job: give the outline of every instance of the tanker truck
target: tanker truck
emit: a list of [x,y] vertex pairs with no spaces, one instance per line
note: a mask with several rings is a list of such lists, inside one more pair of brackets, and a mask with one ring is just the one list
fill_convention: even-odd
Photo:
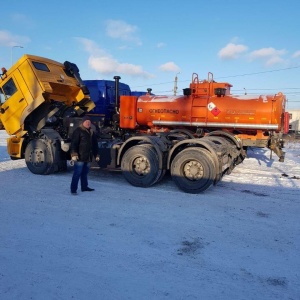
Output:
[[114,76],[115,86],[113,90],[115,102],[106,101],[101,112],[92,115],[95,104],[85,83],[81,78],[77,65],[68,61],[62,63],[46,58],[25,54],[0,78],[0,90],[5,100],[1,107],[0,118],[9,136],[7,140],[7,151],[12,159],[24,159],[29,170],[35,174],[44,175],[67,170],[67,162],[70,158],[70,142],[73,131],[79,126],[84,115],[91,115],[98,139],[98,148],[101,159],[97,164],[100,169],[121,170],[125,178],[131,185],[146,188],[158,183],[163,177],[168,172],[179,189],[187,193],[201,193],[216,184],[246,158],[248,146],[269,148],[278,156],[280,161],[284,161],[283,142],[282,135],[286,127],[285,96],[281,93],[263,96],[232,95],[229,89],[233,86],[226,82],[215,82],[212,73],[208,73],[207,79],[200,80],[197,74],[193,72],[190,85],[183,91],[183,95],[173,96],[161,96],[150,94],[140,95],[119,95],[120,76]]

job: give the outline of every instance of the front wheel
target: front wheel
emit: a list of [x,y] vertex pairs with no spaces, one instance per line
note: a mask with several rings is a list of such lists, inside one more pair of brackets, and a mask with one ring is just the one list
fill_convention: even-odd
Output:
[[122,159],[121,166],[122,171],[123,175],[128,182],[134,186],[143,187],[149,187],[158,181],[161,177],[161,172],[162,172],[159,168],[159,163],[158,156],[154,149],[148,146],[144,145],[137,145],[127,150]]
[[193,148],[188,148],[180,152],[173,160],[171,166],[171,174],[172,178],[178,187],[185,192],[194,194],[202,192],[208,189],[213,183],[216,176],[216,171],[214,163],[212,158],[210,154],[207,150],[201,148],[191,147]]
[[32,173],[40,175],[46,175],[52,173],[53,171],[54,166],[53,161],[53,154],[51,148],[51,147],[47,141],[40,139],[36,139],[38,140],[31,140],[28,144],[25,151],[25,161],[28,168]]

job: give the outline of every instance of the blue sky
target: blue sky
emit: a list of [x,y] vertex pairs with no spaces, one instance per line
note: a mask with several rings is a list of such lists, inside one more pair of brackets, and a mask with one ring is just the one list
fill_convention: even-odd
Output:
[[67,60],[77,64],[83,79],[107,79],[112,80],[114,75],[120,75],[122,82],[129,84],[132,90],[146,90],[149,86],[155,94],[173,94],[174,78],[178,75],[178,94],[189,85],[193,73],[197,73],[201,79],[206,79],[208,72],[212,72],[215,80],[228,82],[233,85],[232,93],[265,94],[286,93],[288,101],[288,108],[300,108],[300,20],[299,15],[300,7],[299,0],[275,1],[252,0],[248,1],[238,0],[216,1],[187,0],[183,1],[159,0],[145,1],[127,0],[104,1],[98,0],[80,1],[62,1],[54,0],[45,2],[32,0],[25,1],[12,0],[1,3],[2,20],[0,27],[0,65],[7,68],[25,53],[46,57],[63,63]]

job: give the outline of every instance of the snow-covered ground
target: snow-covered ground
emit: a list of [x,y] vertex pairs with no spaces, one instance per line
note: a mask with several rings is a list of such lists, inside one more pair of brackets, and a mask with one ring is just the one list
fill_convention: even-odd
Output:
[[6,153],[6,132],[0,130],[0,300],[21,299],[102,299],[106,300],[139,299],[183,299],[261,299],[300,300],[300,144],[292,141],[286,144],[286,161],[280,164],[276,156],[271,161],[269,151],[262,149],[251,149],[247,159],[217,185],[198,195],[185,194],[167,177],[159,184],[147,189],[132,187],[125,180],[120,173],[92,170],[90,174],[90,185],[97,191],[70,196],[69,188],[72,172],[71,166],[66,173],[44,176],[33,175],[26,167],[24,160],[12,161]]

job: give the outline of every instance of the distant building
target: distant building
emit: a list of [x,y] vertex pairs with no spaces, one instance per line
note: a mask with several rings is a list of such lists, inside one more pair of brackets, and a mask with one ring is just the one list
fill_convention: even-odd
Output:
[[294,133],[300,133],[300,109],[288,109],[289,117],[289,132]]

